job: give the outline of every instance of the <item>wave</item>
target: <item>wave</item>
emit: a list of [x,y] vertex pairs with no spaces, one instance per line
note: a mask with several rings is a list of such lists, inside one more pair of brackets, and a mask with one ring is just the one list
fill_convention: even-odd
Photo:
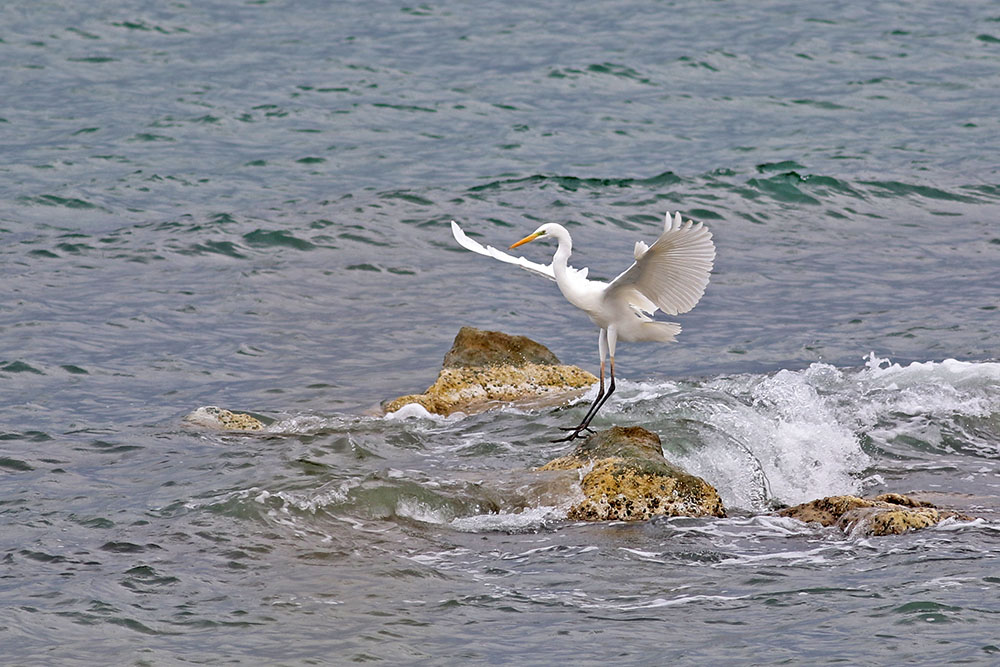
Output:
[[844,369],[816,362],[801,370],[782,370],[775,373],[722,376],[685,384],[622,383],[621,395],[611,402],[607,420],[644,425],[660,434],[667,458],[716,485],[728,507],[763,510],[779,505],[797,503],[828,495],[861,493],[885,481],[879,473],[886,457],[900,456],[921,460],[936,452],[994,458],[1000,456],[1000,362],[922,361],[903,366],[871,354],[862,368]]
[[[927,467],[939,453],[997,459],[1000,454],[1000,363],[947,360],[910,363],[906,367],[869,354],[863,367],[843,369],[819,362],[800,370],[782,370],[775,373],[720,376],[698,381],[638,382],[624,381],[598,421],[623,425],[639,425],[660,434],[666,458],[717,487],[727,507],[753,511],[764,511],[829,495],[861,494],[885,483],[886,470],[905,478],[907,463],[897,470],[899,457]],[[576,403],[580,410],[593,398],[593,390]],[[496,427],[505,428],[504,419],[497,417]],[[517,516],[511,526],[524,519]]]
[[[619,381],[619,388],[598,419],[599,427],[639,425],[659,434],[667,459],[714,485],[732,513],[761,512],[830,495],[913,490],[915,475],[964,462],[990,476],[1000,455],[1000,363],[947,360],[900,364],[868,354],[863,365],[847,369],[816,362],[802,369],[664,381]],[[308,464],[312,480],[288,486],[275,479],[207,502],[213,511],[294,526],[332,520],[369,528],[384,522],[433,525],[461,532],[529,532],[548,529],[564,520],[575,496],[573,487],[546,487],[527,471],[558,454],[547,443],[554,426],[587,407],[596,389],[569,406],[532,413],[512,406],[469,417],[459,414],[443,419],[421,409],[403,410],[382,417],[297,415],[276,419],[258,437],[287,439],[288,457],[298,465]],[[298,455],[294,445],[301,438],[303,448]],[[975,494],[974,483],[960,490]],[[989,495],[988,483],[978,492]]]

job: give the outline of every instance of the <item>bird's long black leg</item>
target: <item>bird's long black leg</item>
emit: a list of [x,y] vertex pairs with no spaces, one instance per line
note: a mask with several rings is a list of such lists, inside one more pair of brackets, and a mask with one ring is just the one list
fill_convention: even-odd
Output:
[[598,394],[593,402],[590,406],[587,413],[578,425],[574,427],[558,427],[562,430],[575,432],[577,435],[587,426],[585,426],[593,416],[596,406],[603,398],[605,390],[604,372],[605,368],[603,360],[600,367],[600,381]]
[[[571,429],[563,429],[571,431],[568,436],[555,440],[551,442],[567,442],[579,437],[586,431],[593,433],[593,430],[589,428],[589,424],[614,390],[614,347],[617,340],[617,332],[614,326],[600,329],[599,339],[600,369],[600,382],[598,395],[579,424]],[[611,383],[609,392],[605,393],[605,361],[610,354],[611,364]]]
[[572,431],[567,437],[552,440],[551,442],[567,442],[582,436],[583,431],[588,431],[593,432],[589,427],[589,423],[593,419],[597,412],[614,390],[613,359],[612,361],[612,368],[611,383],[608,393],[605,393],[604,378],[604,362],[602,361],[601,366],[599,391],[597,396],[583,419],[577,427],[562,429]]
[[602,396],[599,401],[595,401],[595,405],[578,428],[580,430],[588,429],[591,421],[611,395],[615,392],[614,356],[610,357],[610,384],[607,393]]

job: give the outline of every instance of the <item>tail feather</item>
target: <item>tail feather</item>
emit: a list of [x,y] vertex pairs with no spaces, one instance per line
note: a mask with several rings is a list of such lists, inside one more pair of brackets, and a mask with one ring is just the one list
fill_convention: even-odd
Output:
[[673,322],[652,322],[644,322],[639,325],[639,332],[640,336],[639,340],[646,341],[665,342],[675,342],[675,336],[681,332],[681,326]]

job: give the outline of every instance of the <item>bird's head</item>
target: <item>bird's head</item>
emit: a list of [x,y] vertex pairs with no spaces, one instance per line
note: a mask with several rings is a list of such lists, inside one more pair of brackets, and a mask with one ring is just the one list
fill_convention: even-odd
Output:
[[560,225],[553,223],[546,223],[537,228],[536,230],[527,236],[511,245],[508,249],[512,249],[540,238],[545,238],[551,236],[556,235],[556,228],[561,228]]

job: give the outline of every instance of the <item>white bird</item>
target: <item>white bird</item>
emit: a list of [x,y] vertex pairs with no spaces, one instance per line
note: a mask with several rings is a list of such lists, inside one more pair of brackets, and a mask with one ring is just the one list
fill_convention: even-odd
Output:
[[[650,247],[641,241],[635,243],[634,264],[609,283],[587,279],[588,268],[574,269],[567,264],[573,246],[569,232],[561,225],[554,223],[543,224],[532,233],[511,245],[512,249],[540,238],[553,237],[559,242],[551,263],[545,266],[483,245],[468,237],[454,220],[450,223],[455,240],[464,248],[512,264],[554,280],[566,299],[584,312],[599,327],[600,383],[597,397],[579,425],[570,429],[570,435],[555,441],[567,441],[581,436],[601,407],[615,390],[614,358],[617,340],[672,342],[681,329],[678,323],[656,321],[651,317],[658,309],[671,316],[690,311],[701,298],[709,281],[715,255],[711,232],[700,223],[683,222],[679,213],[672,219],[668,212],[663,233]],[[605,361],[610,359],[610,386],[605,394]]]

